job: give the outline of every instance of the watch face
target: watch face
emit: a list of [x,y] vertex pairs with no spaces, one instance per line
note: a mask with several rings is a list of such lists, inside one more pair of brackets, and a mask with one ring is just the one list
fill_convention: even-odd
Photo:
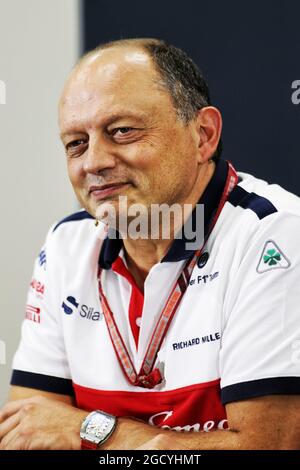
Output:
[[101,438],[103,434],[103,426],[105,425],[104,421],[107,419],[105,417],[97,413],[92,416],[86,428],[86,433],[92,436],[99,438]]
[[88,416],[86,421],[83,426],[81,433],[81,438],[93,443],[98,444],[104,441],[111,432],[114,426],[115,421],[113,417],[100,412],[95,412]]
[[96,426],[89,424],[86,429],[86,433],[90,436],[93,436],[97,438],[101,438],[102,434],[100,431],[98,426]]

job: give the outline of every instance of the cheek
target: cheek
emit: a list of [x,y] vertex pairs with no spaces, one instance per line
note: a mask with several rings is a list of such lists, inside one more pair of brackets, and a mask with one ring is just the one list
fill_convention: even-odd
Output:
[[147,171],[147,169],[154,165],[156,161],[157,157],[157,150],[154,146],[147,143],[141,143],[141,142],[137,145],[128,146],[126,149],[121,149],[123,150],[122,154],[116,156],[125,164],[125,165],[134,169],[138,169],[143,171]]
[[67,160],[67,169],[70,181],[76,191],[76,188],[80,188],[81,185],[83,181],[82,169],[82,165],[79,158],[77,159],[71,159]]
[[174,193],[176,192],[181,193],[186,191],[192,183],[197,173],[197,165],[196,150],[187,139],[180,141],[175,141],[167,147],[163,156],[161,159],[159,168],[156,169],[156,175],[154,175],[156,182],[161,188]]

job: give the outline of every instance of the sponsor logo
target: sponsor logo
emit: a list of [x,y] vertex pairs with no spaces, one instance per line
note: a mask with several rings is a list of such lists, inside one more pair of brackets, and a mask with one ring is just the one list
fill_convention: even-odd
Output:
[[68,296],[65,302],[62,303],[62,307],[65,313],[65,314],[70,315],[73,313],[75,307],[75,309],[77,309],[79,305],[79,304],[74,297],[70,296]]
[[275,269],[283,268],[285,269],[289,267],[291,263],[278,246],[274,241],[268,240],[265,244],[263,249],[256,269],[257,273],[263,273],[267,271]]
[[190,286],[198,284],[207,284],[211,282],[219,276],[219,272],[214,272],[214,273],[206,275],[198,275],[197,277],[190,280],[189,283]]
[[46,269],[46,252],[44,248],[43,251],[42,249],[38,256],[38,261],[40,266],[44,268],[45,271]]
[[181,431],[192,431],[197,432],[201,431],[208,432],[214,429],[223,429],[223,430],[228,428],[228,422],[226,418],[218,422],[211,420],[204,422],[202,426],[201,423],[196,423],[191,425],[179,426],[172,427],[162,424],[167,420],[173,415],[173,411],[165,411],[156,414],[150,417],[148,422],[150,425],[157,426],[161,427],[163,429],[167,429],[176,431],[180,432]]
[[173,350],[178,350],[187,348],[201,344],[209,343],[220,340],[221,337],[219,332],[216,332],[216,333],[203,336],[204,337],[196,337],[188,340],[175,343],[172,344]]
[[30,320],[36,323],[40,323],[40,312],[41,314],[40,308],[28,304],[26,305],[25,314],[25,318],[28,320]]
[[200,269],[205,266],[209,258],[209,253],[207,252],[203,252],[205,253],[202,253],[197,262],[198,269],[199,267]]
[[42,298],[44,293],[44,287],[46,286],[39,281],[35,279],[32,279],[30,284],[30,288],[34,291],[36,292],[37,296],[38,297]]
[[65,301],[63,301],[61,306],[65,314],[70,315],[71,315],[75,312],[79,314],[82,318],[94,321],[97,321],[102,320],[103,314],[100,312],[95,310],[94,307],[90,307],[85,304],[81,304],[81,305],[77,302],[76,298],[72,296],[68,296]]

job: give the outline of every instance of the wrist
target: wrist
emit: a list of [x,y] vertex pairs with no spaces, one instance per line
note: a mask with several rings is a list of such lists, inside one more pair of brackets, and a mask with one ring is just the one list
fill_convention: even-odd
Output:
[[89,413],[85,410],[82,410],[76,409],[76,414],[74,415],[74,419],[72,423],[71,442],[71,449],[69,450],[80,450],[81,448],[81,444],[80,431],[82,423]]
[[146,441],[154,437],[158,434],[158,430],[155,426],[151,426],[147,424],[143,421],[135,418],[125,417],[119,417],[117,423],[116,427],[114,431],[107,441],[101,446],[101,450],[132,450],[141,445]]

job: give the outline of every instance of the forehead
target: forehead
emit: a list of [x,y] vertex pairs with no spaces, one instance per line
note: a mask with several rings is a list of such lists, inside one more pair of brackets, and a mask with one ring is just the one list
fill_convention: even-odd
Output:
[[159,109],[163,100],[166,107],[172,106],[171,98],[164,87],[160,84],[161,80],[153,65],[151,58],[144,52],[140,50],[111,50],[107,49],[94,56],[90,57],[73,72],[66,85],[60,101],[59,111],[62,130],[66,127],[86,124],[92,124],[95,119],[108,118],[113,115],[126,112],[130,115],[151,113],[155,109]]

